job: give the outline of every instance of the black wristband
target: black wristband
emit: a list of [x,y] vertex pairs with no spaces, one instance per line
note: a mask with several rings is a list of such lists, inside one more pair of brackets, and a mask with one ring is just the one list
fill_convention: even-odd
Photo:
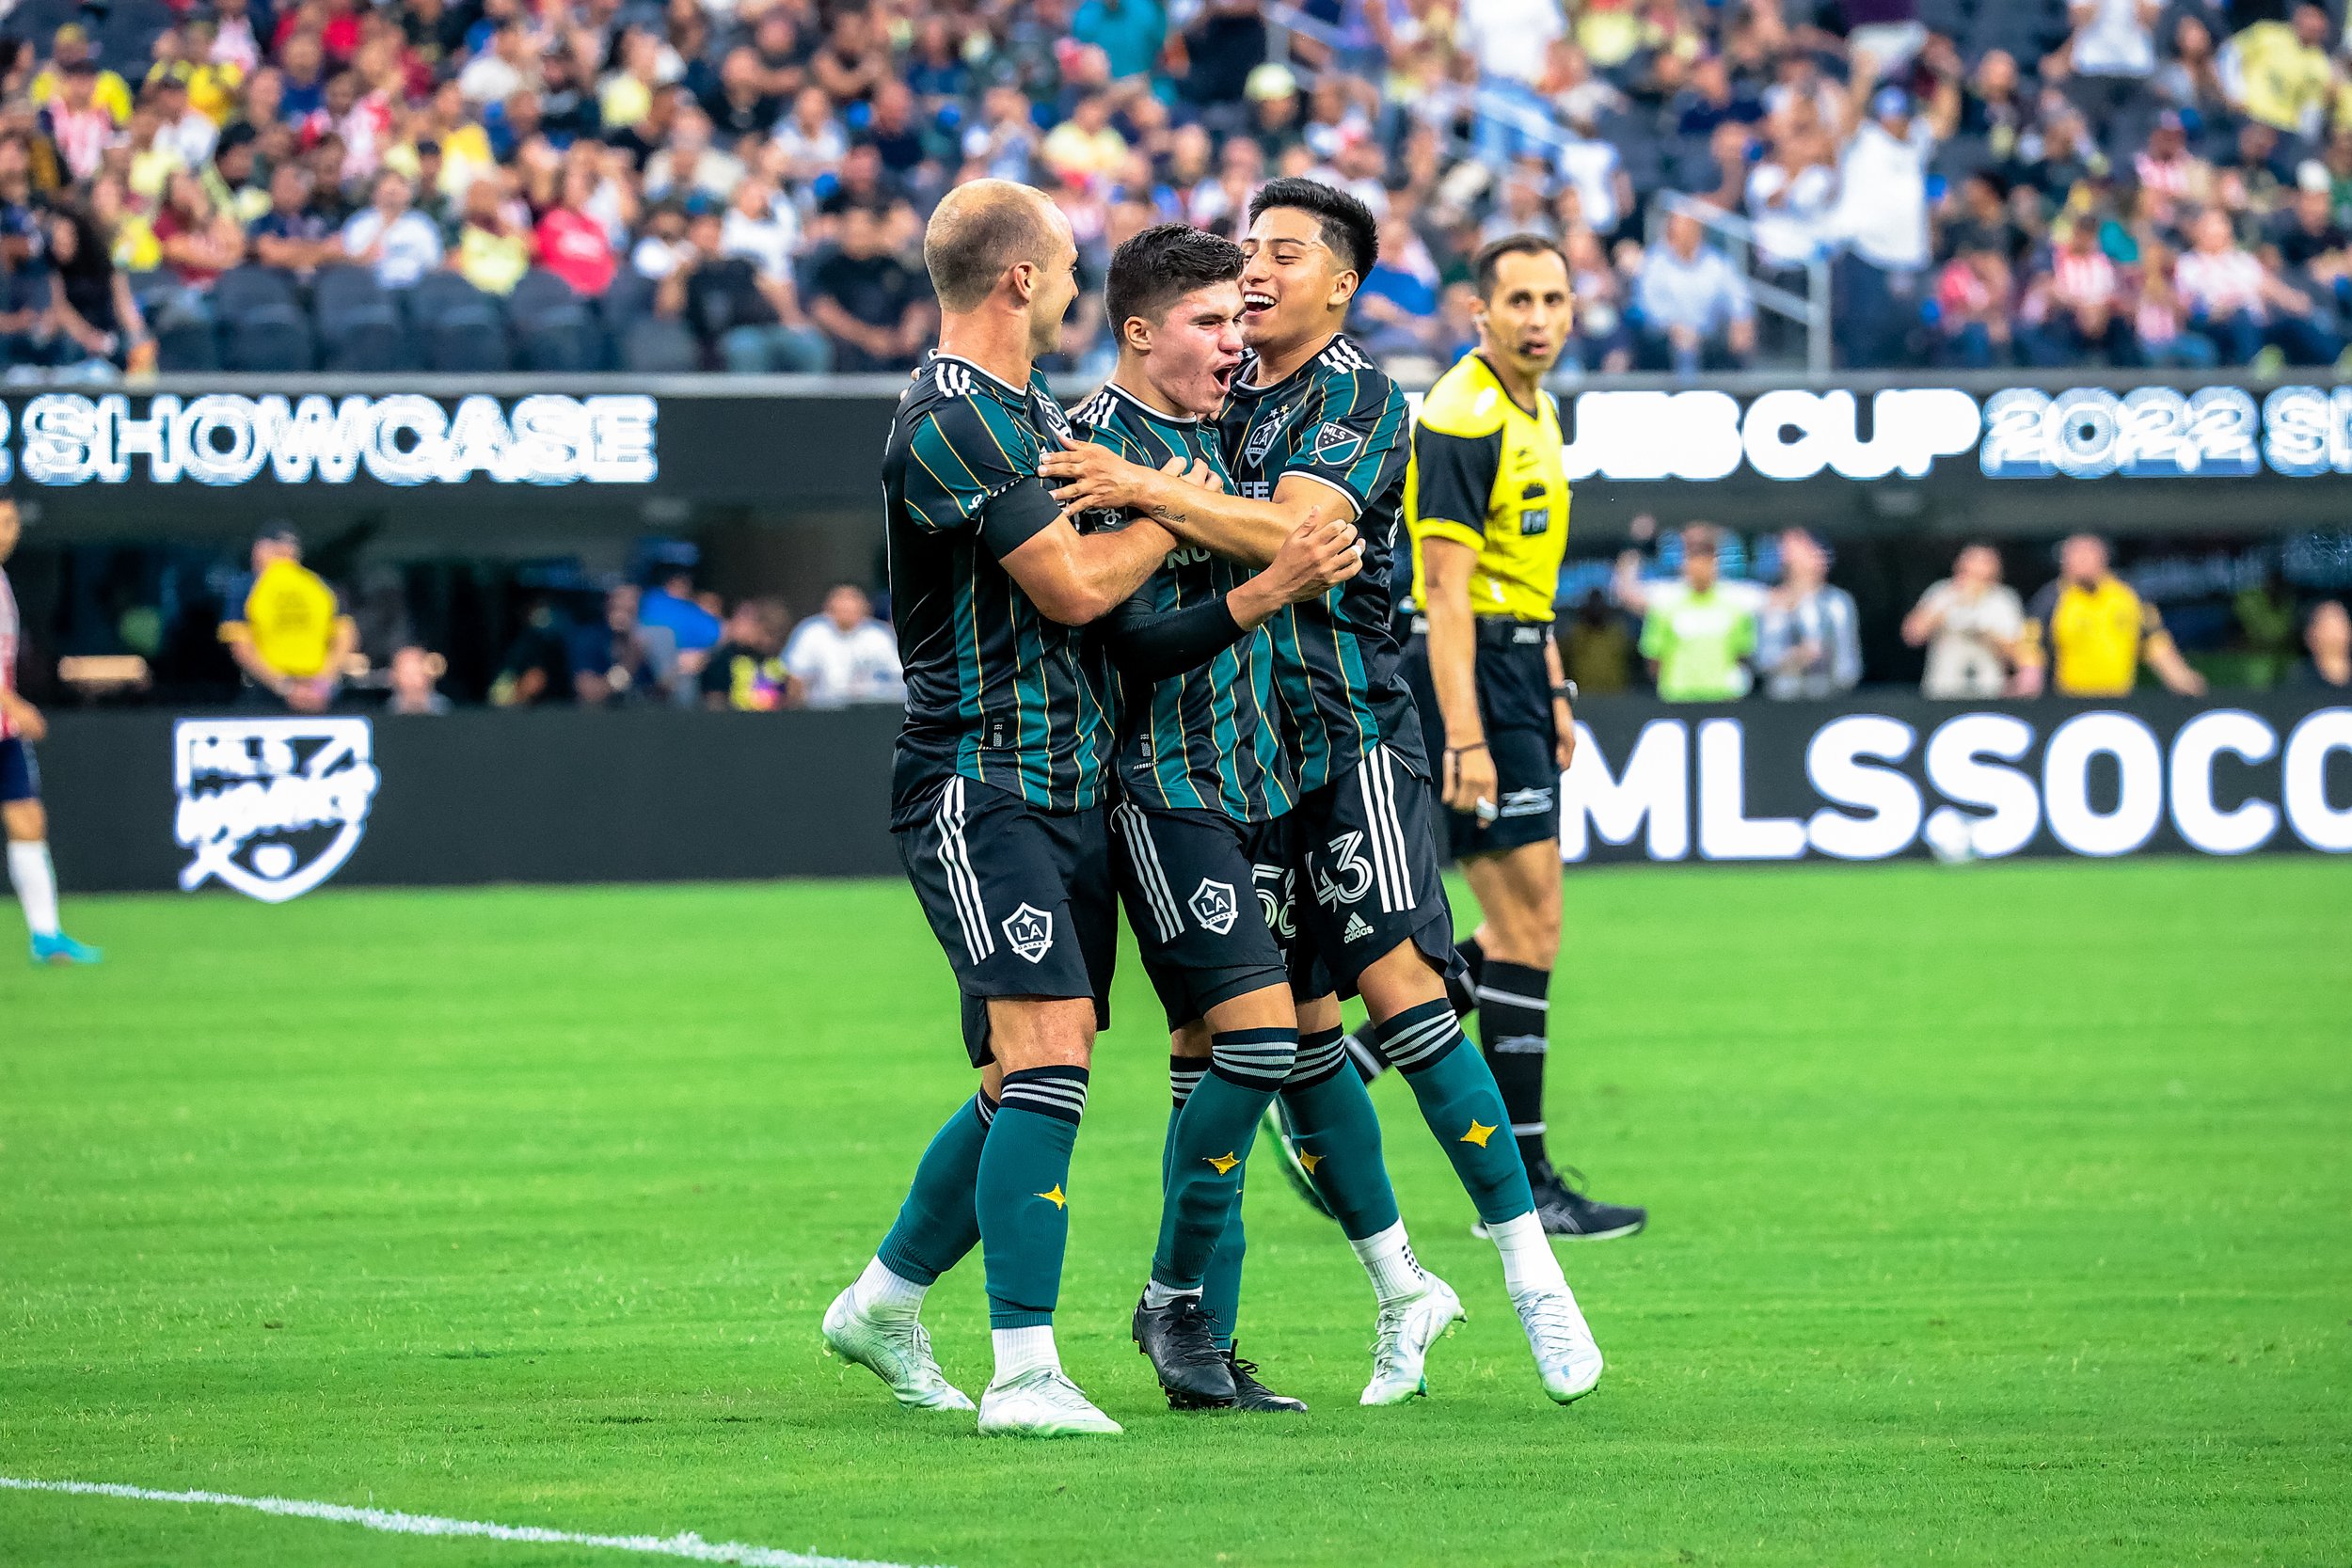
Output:
[[1564,680],[1551,686],[1551,694],[1554,699],[1573,705],[1578,699],[1580,694],[1577,683],[1572,680]]

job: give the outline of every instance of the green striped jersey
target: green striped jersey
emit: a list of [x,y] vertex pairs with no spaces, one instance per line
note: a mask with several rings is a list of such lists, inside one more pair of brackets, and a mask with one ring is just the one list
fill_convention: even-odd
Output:
[[1361,573],[1319,598],[1293,606],[1267,624],[1283,737],[1301,792],[1322,787],[1383,742],[1427,777],[1420,728],[1403,673],[1393,619],[1391,563],[1410,451],[1406,404],[1391,380],[1343,335],[1335,335],[1316,356],[1273,387],[1255,386],[1255,356],[1244,363],[1217,420],[1219,442],[1237,493],[1268,500],[1284,476],[1298,474],[1328,486],[1347,499],[1365,546]]
[[[1194,670],[1148,685],[1112,674],[1120,683],[1118,743],[1114,766],[1124,794],[1151,807],[1220,812],[1236,821],[1265,821],[1289,811],[1295,793],[1274,724],[1269,642],[1262,626]],[[1213,426],[1156,411],[1113,382],[1075,411],[1075,422],[1096,441],[1134,462],[1157,469],[1178,456],[1205,462],[1230,489]],[[1181,546],[1168,555],[1128,607],[1152,616],[1185,610],[1224,596],[1251,575],[1248,566],[1197,546]],[[1123,527],[1126,514],[1090,515],[1083,526]]]
[[1000,561],[1052,523],[1060,512],[1036,469],[1041,449],[1068,440],[1069,421],[1038,373],[1021,389],[958,356],[934,354],[901,398],[884,453],[883,481],[893,610],[909,695],[892,783],[894,827],[918,820],[938,784],[957,775],[1011,793],[1047,813],[1073,813],[1098,804],[1114,736],[1102,678],[1081,631],[1048,620],[1005,571]]

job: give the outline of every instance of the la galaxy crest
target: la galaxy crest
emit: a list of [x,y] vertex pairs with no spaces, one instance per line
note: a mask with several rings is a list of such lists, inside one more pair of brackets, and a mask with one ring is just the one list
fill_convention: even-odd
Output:
[[1245,464],[1251,467],[1263,465],[1276,440],[1296,408],[1296,404],[1288,404],[1264,417],[1250,433],[1243,449],[1242,457]]

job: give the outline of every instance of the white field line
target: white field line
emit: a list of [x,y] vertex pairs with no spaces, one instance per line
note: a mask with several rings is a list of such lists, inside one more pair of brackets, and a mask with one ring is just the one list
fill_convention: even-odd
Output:
[[530,1526],[512,1526],[279,1497],[240,1496],[203,1491],[163,1491],[116,1483],[37,1480],[0,1476],[0,1489],[101,1497],[145,1501],[238,1508],[274,1515],[358,1525],[379,1531],[420,1536],[477,1538],[534,1544],[569,1545],[761,1568],[907,1568],[903,1565],[810,1554],[738,1543],[711,1543],[691,1532],[671,1536],[587,1534]]

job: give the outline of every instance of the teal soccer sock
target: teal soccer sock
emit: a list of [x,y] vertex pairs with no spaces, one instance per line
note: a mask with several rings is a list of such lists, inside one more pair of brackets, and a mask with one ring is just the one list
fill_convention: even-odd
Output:
[[927,1287],[954,1266],[981,1240],[974,1196],[982,1149],[997,1104],[982,1091],[957,1108],[934,1135],[919,1162],[910,1192],[876,1256],[893,1274]]
[[1375,1235],[1399,1224],[1399,1212],[1383,1160],[1379,1121],[1362,1079],[1349,1066],[1342,1031],[1336,1028],[1302,1036],[1296,1065],[1280,1096],[1293,1144],[1321,1196],[1351,1242]]
[[1425,1121],[1449,1157],[1483,1221],[1491,1225],[1534,1212],[1532,1189],[1511,1132],[1511,1122],[1491,1069],[1476,1050],[1470,1049],[1449,1002],[1439,998],[1405,1010],[1375,1028],[1381,1053],[1406,1075]]
[[[1246,1242],[1238,1190],[1224,1230],[1211,1256],[1202,1285],[1202,1306],[1213,1321],[1216,1343],[1229,1349],[1234,1333]],[[1172,1161],[1176,1122],[1188,1098],[1209,1069],[1205,1059],[1170,1054],[1171,1108],[1168,1137],[1163,1149],[1163,1186],[1165,1195]]]
[[1296,1030],[1268,1026],[1215,1033],[1210,1069],[1194,1088],[1173,1122],[1166,1162],[1167,1186],[1152,1278],[1161,1286],[1180,1292],[1200,1290],[1211,1256],[1232,1215],[1258,1121],[1292,1069],[1299,1045]]
[[1009,1329],[1050,1325],[1056,1306],[1067,1241],[1068,1183],[1071,1157],[1086,1101],[1089,1074],[1084,1068],[1052,1065],[1006,1074],[1000,1104],[988,1132],[977,1172],[976,1200],[993,1329]]

